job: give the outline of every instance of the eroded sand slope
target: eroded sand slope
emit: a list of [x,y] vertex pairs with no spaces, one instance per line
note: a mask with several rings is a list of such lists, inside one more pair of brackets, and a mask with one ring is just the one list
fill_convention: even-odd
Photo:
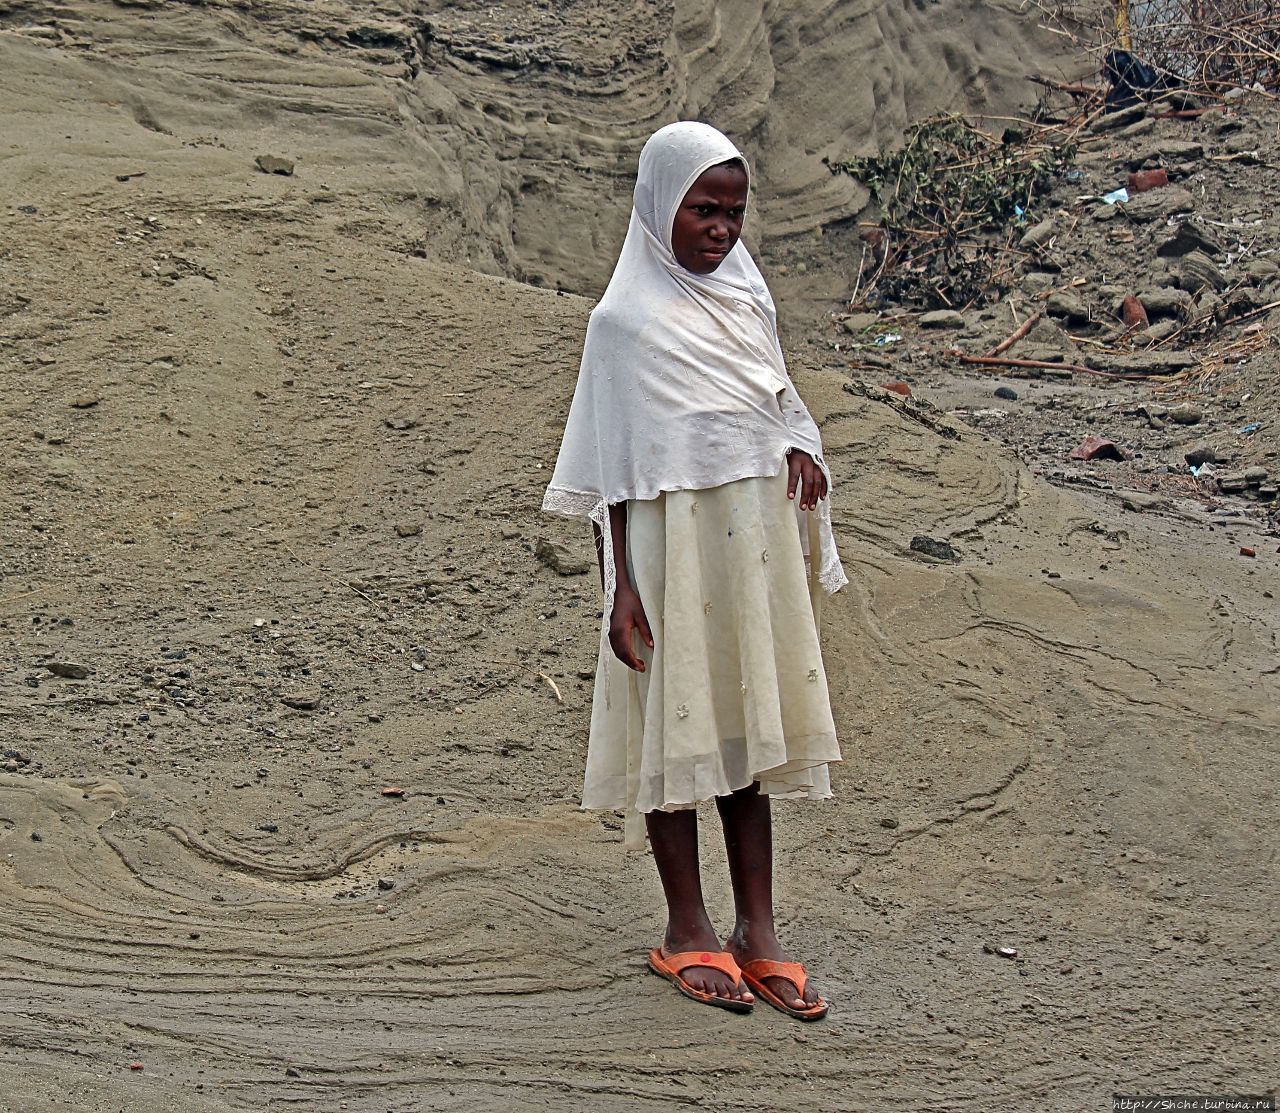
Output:
[[[210,202],[231,182],[240,196],[244,151],[263,141],[298,161],[307,178],[397,227],[402,246],[536,283],[596,294],[607,278],[627,215],[635,153],[652,129],[675,118],[709,118],[741,142],[756,164],[763,239],[803,236],[853,215],[865,196],[853,178],[830,175],[820,159],[866,151],[895,138],[910,118],[965,107],[1001,113],[1035,98],[1023,76],[1029,67],[1056,66],[1057,42],[1011,0],[942,2],[705,0],[466,4],[316,0],[81,0],[66,4],[9,0],[0,4],[0,26],[52,49],[43,60],[10,73],[6,91],[26,90],[44,102],[64,94],[112,107],[111,126],[90,141],[93,154],[126,156],[139,128],[152,131],[168,162],[202,176]],[[64,153],[75,160],[88,153],[82,145]]]
[[[590,552],[581,530],[537,512],[572,386],[588,301],[476,273],[475,266],[594,283],[614,246],[619,195],[578,217],[589,179],[575,153],[539,209],[506,190],[525,169],[458,133],[460,115],[424,129],[404,87],[355,49],[284,36],[288,21],[336,21],[339,5],[60,7],[58,36],[0,34],[0,88],[11,111],[1,159],[0,327],[4,351],[0,718],[17,771],[0,775],[0,1109],[321,1110],[784,1108],[940,1110],[1099,1109],[1112,1091],[1260,1091],[1273,1083],[1274,1039],[1263,1023],[1273,983],[1277,690],[1274,562],[1243,574],[1195,536],[1039,485],[991,440],[817,366],[794,367],[824,431],[839,485],[837,519],[852,585],[827,611],[828,664],[847,756],[830,806],[778,808],[784,934],[838,1003],[828,1023],[802,1030],[772,1012],[739,1018],[688,1005],[640,967],[661,926],[651,862],[621,854],[617,822],[576,810],[598,620],[593,576],[556,576],[531,551],[544,535]],[[695,83],[672,68],[672,92],[635,93],[626,127],[566,81],[564,133],[602,134],[597,172],[623,182],[622,153]],[[520,204],[575,244],[502,242],[502,206]],[[750,21],[683,13],[654,49],[730,33]],[[959,563],[927,564],[907,548],[915,533],[953,538]],[[727,925],[727,880],[713,854],[706,873],[716,916]],[[297,158],[291,179],[257,172],[261,152]],[[52,676],[48,661],[90,665],[85,681]],[[983,952],[984,943],[1018,947],[1016,961]],[[557,8],[568,36],[583,12]]]

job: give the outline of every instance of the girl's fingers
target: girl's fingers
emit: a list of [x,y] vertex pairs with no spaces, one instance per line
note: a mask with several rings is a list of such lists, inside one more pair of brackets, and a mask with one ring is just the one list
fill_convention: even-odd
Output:
[[650,628],[647,621],[647,617],[642,611],[638,618],[637,629],[642,639],[648,648],[652,650],[654,645],[653,639]]
[[788,498],[794,500],[798,481],[800,477],[803,466],[799,459],[797,454],[793,452],[788,457],[789,476],[788,485]]

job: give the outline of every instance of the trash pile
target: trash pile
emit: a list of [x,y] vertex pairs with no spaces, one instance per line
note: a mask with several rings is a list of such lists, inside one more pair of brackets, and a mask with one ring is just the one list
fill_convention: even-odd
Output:
[[1046,23],[1097,59],[1110,84],[1108,104],[1119,107],[1167,89],[1178,88],[1219,97],[1240,89],[1264,92],[1280,88],[1280,7],[1270,0],[1083,0],[1035,0],[1035,6]]
[[[879,206],[878,218],[863,225],[864,259],[846,312],[835,315],[832,345],[853,369],[903,383],[951,389],[937,374],[1033,379],[1051,412],[1033,417],[1026,391],[1018,404],[954,409],[969,421],[984,423],[1057,475],[1064,466],[1079,469],[1069,481],[1095,482],[1098,467],[1116,469],[1110,480],[1216,502],[1224,496],[1248,500],[1280,528],[1276,500],[1280,453],[1280,216],[1274,184],[1280,160],[1280,103],[1256,94],[1213,100],[1185,88],[1143,91],[1124,107],[1108,112],[1101,87],[1086,98],[1075,85],[1061,88],[1076,103],[1054,123],[1048,110],[1016,136],[974,138],[975,125],[932,120],[913,133],[902,153],[831,167],[863,177]],[[1080,418],[1075,429],[1055,429],[1069,412]]]

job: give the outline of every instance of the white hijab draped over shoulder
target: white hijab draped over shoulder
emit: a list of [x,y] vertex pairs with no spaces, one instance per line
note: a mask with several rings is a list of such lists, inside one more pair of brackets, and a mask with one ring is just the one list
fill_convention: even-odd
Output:
[[[684,196],[704,171],[729,160],[747,161],[730,140],[708,124],[684,122],[664,126],[647,141],[641,153],[628,232],[608,288],[590,316],[579,375],[557,463],[542,506],[549,512],[591,518],[604,532],[606,621],[615,585],[608,505],[655,498],[664,491],[711,488],[745,478],[777,475],[790,448],[807,451],[827,475],[818,429],[790,381],[778,337],[774,304],[757,266],[740,240],[711,275],[696,275],[678,264],[672,250],[672,223]],[[829,494],[814,512],[818,525],[819,552],[812,554],[822,588],[833,593],[847,582],[833,540]]]

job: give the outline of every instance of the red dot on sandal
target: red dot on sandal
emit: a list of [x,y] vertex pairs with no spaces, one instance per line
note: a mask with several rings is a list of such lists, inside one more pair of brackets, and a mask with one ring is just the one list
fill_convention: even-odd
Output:
[[705,963],[711,961],[712,956],[708,953],[704,952],[698,957],[700,961]]

